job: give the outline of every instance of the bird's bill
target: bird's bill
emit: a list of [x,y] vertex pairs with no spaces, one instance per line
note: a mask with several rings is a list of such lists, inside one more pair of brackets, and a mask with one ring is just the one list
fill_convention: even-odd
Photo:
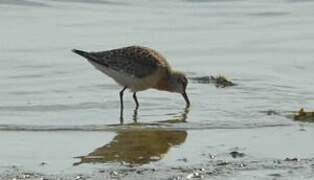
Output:
[[190,102],[188,97],[185,91],[183,94],[182,92],[182,95],[184,98],[186,102],[187,107],[188,107],[190,106]]

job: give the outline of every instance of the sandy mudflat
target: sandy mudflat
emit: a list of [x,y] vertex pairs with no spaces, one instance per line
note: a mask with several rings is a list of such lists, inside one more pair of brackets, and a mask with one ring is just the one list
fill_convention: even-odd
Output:
[[[9,166],[1,166],[1,179],[38,179],[42,178],[53,179],[59,178],[66,179],[100,179],[104,177],[114,179],[176,179],[206,178],[215,179],[249,179],[253,177],[259,179],[271,179],[280,177],[286,179],[311,179],[313,172],[314,160],[311,153],[312,143],[305,144],[297,139],[310,142],[313,135],[312,128],[303,129],[288,126],[284,128],[275,126],[253,129],[240,129],[186,130],[156,129],[143,130],[136,127],[121,130],[117,127],[116,133],[103,131],[97,132],[79,132],[67,131],[55,132],[41,132],[17,131],[1,132],[1,137],[5,138],[8,142],[1,142],[2,151],[7,154],[2,163],[13,164]],[[37,145],[31,141],[36,136]],[[290,137],[287,139],[280,139],[284,136]],[[73,138],[80,135],[82,138]],[[98,142],[104,142],[103,146]]]

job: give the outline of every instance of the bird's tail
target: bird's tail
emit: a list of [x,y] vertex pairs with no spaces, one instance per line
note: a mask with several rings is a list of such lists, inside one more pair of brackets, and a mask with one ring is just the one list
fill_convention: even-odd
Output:
[[90,53],[85,51],[74,49],[71,51],[85,58],[90,62],[94,62],[92,64],[96,65],[94,63],[102,65],[108,67],[108,64],[104,62],[103,61],[101,58],[97,57],[94,53]]
[[91,53],[89,53],[85,51],[74,49],[71,51],[73,52],[88,59],[91,59],[92,58],[90,54]]

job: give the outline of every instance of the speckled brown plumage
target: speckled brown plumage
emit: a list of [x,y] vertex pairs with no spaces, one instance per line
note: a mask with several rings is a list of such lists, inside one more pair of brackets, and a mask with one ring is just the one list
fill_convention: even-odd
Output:
[[170,66],[164,57],[160,54],[154,50],[149,48],[137,46],[130,46],[127,47],[116,49],[106,51],[96,52],[89,52],[90,56],[95,57],[90,60],[95,61],[95,62],[106,66],[116,71],[126,73],[130,75],[138,78],[142,78],[152,74],[160,67],[170,70]]

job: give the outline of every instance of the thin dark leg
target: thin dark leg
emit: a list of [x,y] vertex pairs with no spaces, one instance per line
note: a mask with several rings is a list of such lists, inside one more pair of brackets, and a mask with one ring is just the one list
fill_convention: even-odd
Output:
[[137,123],[137,114],[139,106],[139,103],[137,99],[136,92],[133,93],[133,98],[135,102],[136,106],[134,110],[133,119],[134,122]]
[[120,91],[119,96],[120,94],[120,123],[123,124],[123,95],[124,91],[128,88],[126,87],[125,87]]
[[136,109],[138,109],[139,105],[139,103],[137,99],[136,92],[133,93],[133,98],[136,104]]
[[137,123],[137,119],[138,109],[136,109],[138,108],[134,109],[133,115],[133,119],[134,123]]

